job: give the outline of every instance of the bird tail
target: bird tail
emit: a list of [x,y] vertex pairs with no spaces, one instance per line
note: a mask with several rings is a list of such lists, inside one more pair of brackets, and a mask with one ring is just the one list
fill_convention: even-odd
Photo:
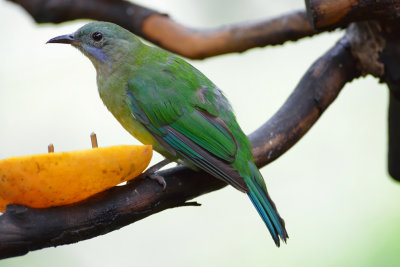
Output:
[[286,231],[284,220],[280,216],[273,202],[268,194],[264,181],[261,174],[258,169],[253,162],[249,162],[251,178],[245,180],[249,189],[248,195],[256,208],[259,214],[262,218],[268,229],[275,243],[279,248],[280,244],[280,238],[286,243],[286,239],[289,237]]

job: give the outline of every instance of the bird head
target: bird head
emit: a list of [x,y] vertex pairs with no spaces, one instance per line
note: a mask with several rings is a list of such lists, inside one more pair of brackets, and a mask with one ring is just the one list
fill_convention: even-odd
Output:
[[140,43],[139,39],[130,32],[115,24],[107,22],[91,22],[79,28],[75,33],[63,35],[51,39],[46,43],[55,43],[70,44],[78,49],[92,61],[96,69],[112,68],[114,62],[118,62],[118,60]]

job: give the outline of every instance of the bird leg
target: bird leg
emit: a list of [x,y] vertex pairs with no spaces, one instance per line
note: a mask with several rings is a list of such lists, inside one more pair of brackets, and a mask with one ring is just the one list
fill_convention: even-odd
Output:
[[158,182],[159,184],[163,186],[163,192],[166,188],[166,182],[163,176],[157,174],[157,171],[168,164],[172,162],[171,161],[167,159],[165,159],[161,161],[147,169],[142,175],[144,176],[142,177],[147,177]]

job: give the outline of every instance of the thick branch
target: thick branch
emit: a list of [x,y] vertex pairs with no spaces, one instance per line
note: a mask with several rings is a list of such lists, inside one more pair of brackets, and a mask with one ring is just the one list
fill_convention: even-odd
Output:
[[272,161],[281,155],[291,147],[305,134],[334,100],[345,84],[350,81],[359,76],[356,66],[357,61],[353,58],[347,37],[344,37],[331,49],[322,57],[315,62],[305,74],[296,88],[283,105],[271,119],[250,135],[253,145],[253,154],[255,158],[262,166]]
[[400,0],[338,0],[334,1],[318,0],[305,0],[308,18],[314,29],[323,29],[340,27],[356,21],[371,20],[377,19],[382,20],[391,20],[400,18]]
[[390,175],[397,180],[400,180],[400,45],[400,24],[381,21],[361,21],[363,22],[352,23],[347,30],[347,34],[350,38],[351,47],[353,56],[357,59],[357,66],[362,75],[371,74],[387,84],[390,90],[389,98],[388,131],[389,136],[388,141],[388,167]]
[[383,25],[382,34],[386,40],[386,44],[380,55],[379,59],[385,67],[384,75],[380,77],[384,82],[386,82],[390,90],[389,97],[388,131],[388,169],[391,176],[400,182],[400,44],[400,24],[395,24],[393,25]]
[[314,35],[318,33],[312,29],[307,19],[305,12],[299,11],[283,15],[279,17],[255,22],[244,23],[222,27],[212,30],[201,30],[191,29],[177,23],[166,16],[154,15],[150,16],[144,23],[143,31],[148,39],[169,50],[189,58],[200,59],[227,53],[238,52],[242,52],[255,47],[263,47],[269,45],[277,45],[282,44],[287,41],[295,41],[301,38]]
[[168,185],[165,191],[162,191],[162,187],[155,181],[148,179],[138,179],[127,185],[115,187],[99,194],[87,200],[74,205],[43,209],[34,209],[19,205],[8,205],[6,213],[0,216],[0,259],[25,254],[30,251],[52,246],[73,243],[107,233],[117,229],[165,209],[191,204],[186,202],[195,197],[224,187],[226,184],[202,172],[194,172],[185,167],[177,167],[161,172]]
[[389,136],[388,141],[388,170],[390,175],[396,180],[400,181],[400,98],[397,96],[400,91],[400,83],[388,85],[390,89],[389,100],[388,127],[388,132]]
[[55,23],[84,18],[114,22],[140,36],[155,43],[168,50],[189,58],[198,59],[234,52],[242,52],[251,48],[282,44],[287,41],[294,41],[304,37],[311,36],[318,33],[312,29],[304,11],[290,13],[273,19],[268,19],[256,22],[242,23],[209,30],[192,29],[176,22],[169,17],[158,12],[123,0],[87,0],[83,1],[79,0],[9,0],[20,5],[39,23],[51,22]]
[[[156,182],[146,179],[141,179],[125,186],[116,187],[95,196],[86,201],[69,206],[44,209],[33,209],[18,205],[11,205],[7,207],[7,212],[0,217],[0,258],[22,255],[30,251],[51,246],[73,243],[112,231],[165,209],[185,205],[186,201],[198,196],[225,187],[224,183],[202,172],[195,172],[183,167],[177,167],[163,172],[168,186],[165,192]],[[321,114],[334,99],[344,84],[357,76],[354,60],[351,55],[348,40],[344,38],[322,57],[316,61],[302,79],[296,89],[283,106],[267,123],[250,136],[253,145],[256,164],[260,167],[278,157],[296,142],[313,124]]]

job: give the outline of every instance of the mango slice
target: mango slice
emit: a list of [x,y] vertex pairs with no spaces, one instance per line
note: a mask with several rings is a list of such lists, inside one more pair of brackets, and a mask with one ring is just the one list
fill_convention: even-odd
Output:
[[9,158],[0,161],[0,212],[4,212],[7,204],[13,203],[26,205],[30,207],[39,208],[69,204],[85,199],[97,193],[105,190],[125,181],[130,180],[142,173],[148,165],[152,156],[152,146],[127,146],[120,146],[105,147],[79,151],[55,153]]

